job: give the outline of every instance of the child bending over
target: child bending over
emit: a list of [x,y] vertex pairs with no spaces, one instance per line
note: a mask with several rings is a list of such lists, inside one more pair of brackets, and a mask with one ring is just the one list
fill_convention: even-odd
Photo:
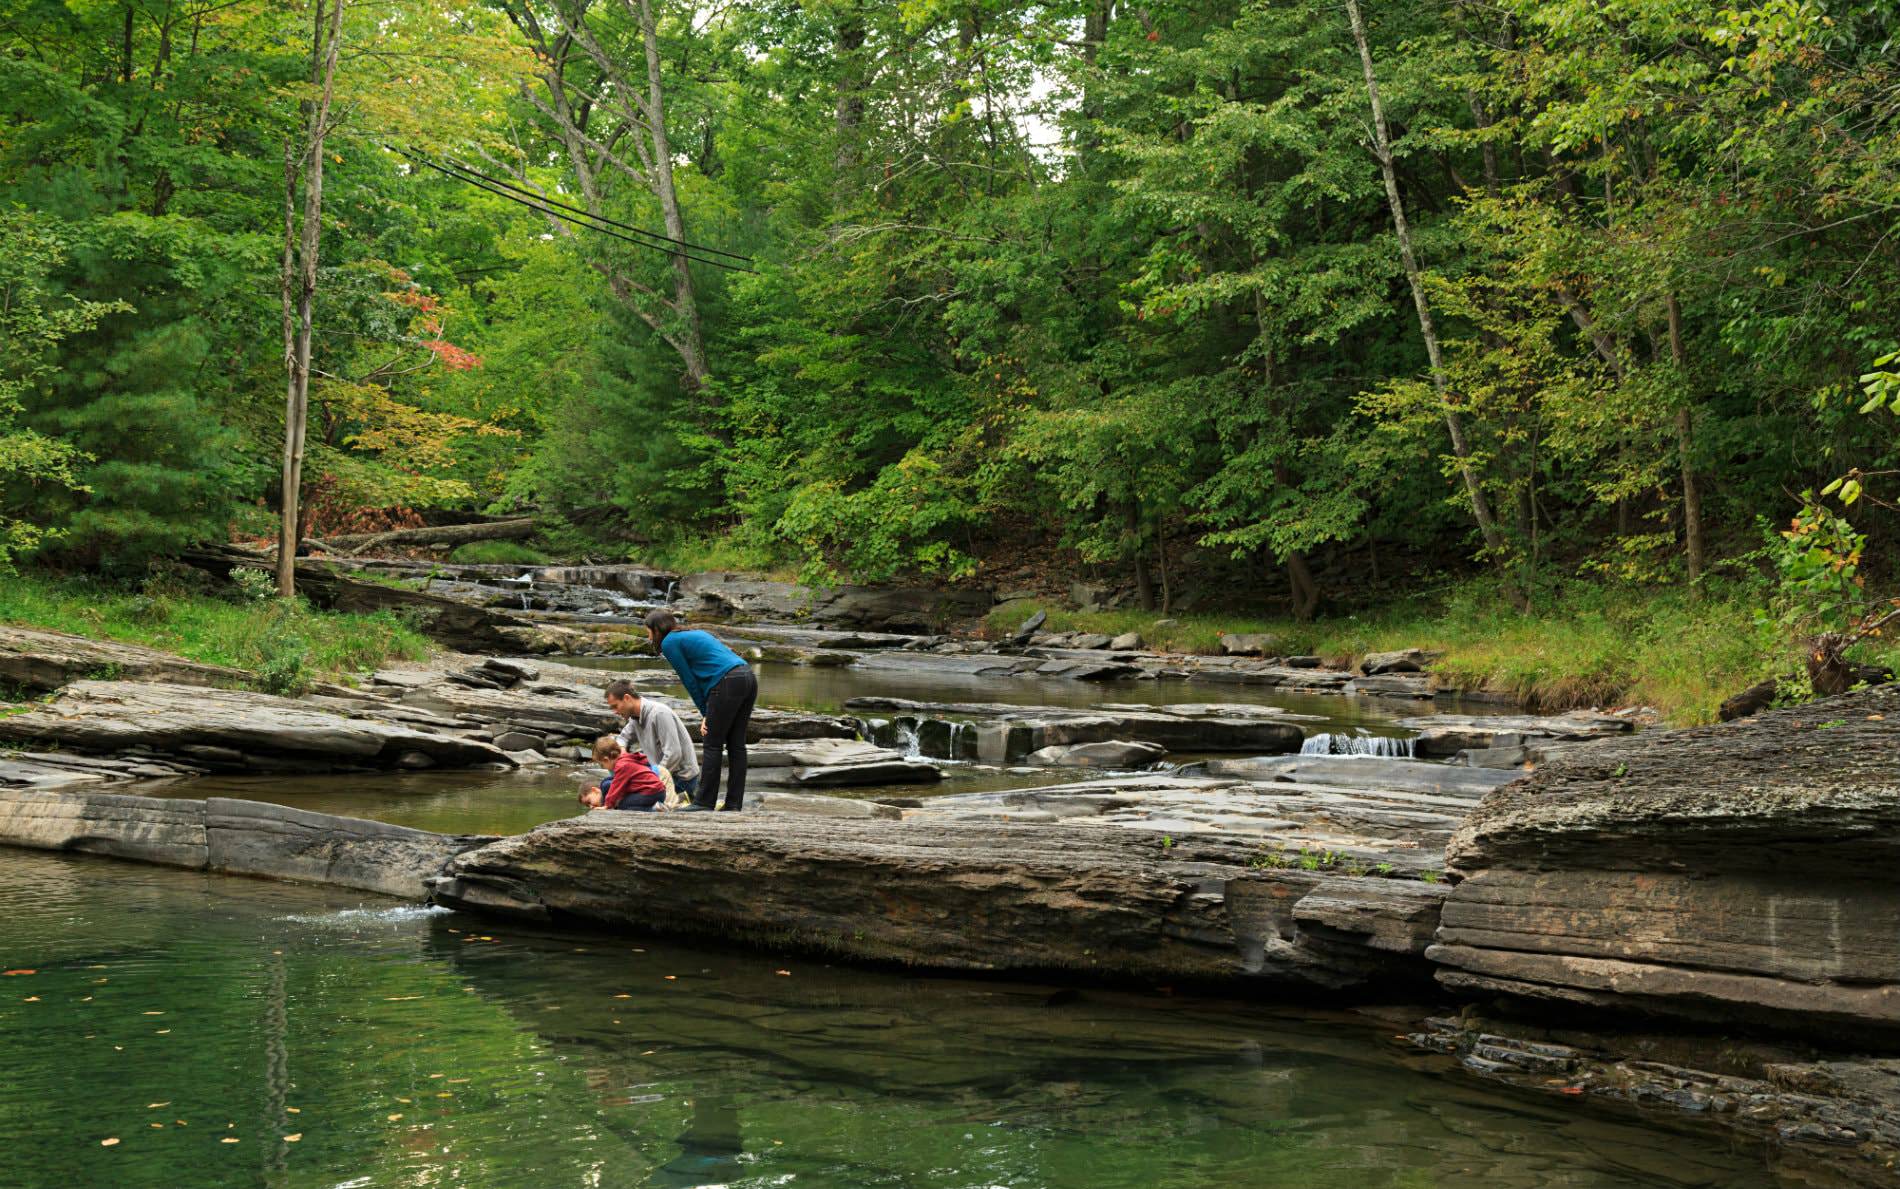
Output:
[[664,781],[654,772],[643,752],[624,752],[614,736],[601,736],[594,743],[593,758],[611,773],[603,788],[587,788],[580,796],[581,803],[591,808],[629,810],[651,810],[663,805],[666,791]]

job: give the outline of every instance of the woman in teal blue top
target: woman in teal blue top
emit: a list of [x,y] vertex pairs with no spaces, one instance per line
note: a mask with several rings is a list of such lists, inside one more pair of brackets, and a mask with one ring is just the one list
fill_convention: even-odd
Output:
[[[743,806],[747,768],[746,735],[758,693],[757,678],[744,660],[707,631],[679,628],[675,615],[666,609],[651,611],[644,620],[656,650],[670,662],[702,716],[701,733],[704,738],[701,783],[692,803],[682,809],[740,811]],[[723,760],[730,765],[730,777],[724,804],[718,806]]]

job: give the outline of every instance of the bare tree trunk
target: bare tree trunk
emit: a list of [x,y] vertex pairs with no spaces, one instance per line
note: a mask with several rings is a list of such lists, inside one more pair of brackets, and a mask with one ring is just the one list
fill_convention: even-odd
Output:
[[864,55],[867,32],[863,11],[854,4],[838,21],[835,40],[839,72],[835,108],[835,167],[834,192],[842,195],[848,192],[855,171],[861,163],[859,138],[866,109],[865,90],[867,84]]
[[651,0],[638,0],[638,15],[645,47],[648,89],[646,111],[653,148],[652,167],[654,187],[661,204],[666,231],[677,247],[673,257],[675,276],[674,308],[682,326],[679,331],[680,351],[686,370],[684,387],[691,393],[701,390],[708,376],[703,347],[702,331],[688,259],[684,252],[685,229],[673,176],[672,154],[666,129],[662,67],[656,22]]
[[1126,533],[1132,552],[1138,603],[1142,611],[1153,611],[1155,607],[1155,598],[1152,580],[1140,530],[1140,517],[1137,505],[1130,503],[1125,508],[1125,519]]
[[1285,564],[1289,580],[1292,603],[1292,612],[1296,621],[1309,622],[1317,609],[1320,597],[1316,582],[1305,557],[1301,551],[1295,550],[1288,553]]
[[323,6],[318,4],[312,42],[312,82],[320,88],[318,98],[308,106],[302,174],[303,208],[301,229],[294,229],[296,172],[292,150],[286,147],[285,247],[280,290],[283,303],[288,377],[277,582],[278,594],[286,599],[295,595],[295,554],[302,534],[300,497],[308,402],[308,385],[321,223],[324,147],[332,101],[345,0],[333,0],[326,45],[322,22]]
[[[1698,589],[1705,566],[1705,553],[1699,488],[1692,464],[1693,446],[1693,409],[1686,400],[1676,414],[1677,441],[1682,488],[1685,545],[1688,576],[1692,590]],[[1687,365],[1680,307],[1676,296],[1672,292],[1667,300],[1668,334],[1672,360],[1686,383]]]
[[1426,347],[1434,390],[1439,400],[1453,451],[1485,546],[1504,579],[1506,594],[1520,610],[1528,610],[1528,598],[1507,571],[1507,545],[1476,474],[1464,428],[1447,391],[1440,346],[1408,225],[1391,150],[1391,139],[1378,86],[1365,23],[1357,0],[1345,0],[1350,27],[1360,58],[1373,121],[1374,148],[1381,170],[1404,269],[1413,295],[1421,332]]

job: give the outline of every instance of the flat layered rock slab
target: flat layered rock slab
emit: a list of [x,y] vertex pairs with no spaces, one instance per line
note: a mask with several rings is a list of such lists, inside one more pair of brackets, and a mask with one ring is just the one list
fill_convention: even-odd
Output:
[[[940,970],[1084,973],[1091,977],[1338,989],[1376,985],[1388,989],[1422,973],[1416,951],[1392,948],[1400,929],[1419,929],[1418,920],[1388,922],[1335,907],[1351,884],[1385,882],[1255,866],[1256,848],[1241,842],[1200,837],[1167,840],[1149,832],[1103,827],[830,818],[768,813],[596,815],[556,823],[456,856],[436,885],[437,901],[470,910],[755,943]],[[1395,899],[1409,919],[1427,885],[1409,881],[1412,895]],[[1297,906],[1322,886],[1328,890],[1302,922]]]
[[161,683],[86,681],[70,685],[55,701],[23,714],[0,717],[0,741],[110,754],[140,749],[206,768],[263,771],[416,766],[415,756],[432,766],[459,767],[514,763],[493,746],[456,735],[423,730],[373,717],[373,709],[347,710],[247,691],[209,689]]
[[943,777],[939,766],[887,748],[855,740],[819,739],[802,741],[774,741],[748,747],[748,767],[753,779],[761,783],[813,787],[847,787],[898,784],[934,783]]
[[1270,780],[1368,790],[1416,792],[1475,801],[1497,788],[1525,774],[1515,769],[1474,768],[1385,757],[1357,756],[1306,756],[1301,755],[1213,759],[1205,765],[1210,775],[1256,780]]
[[375,821],[343,817],[253,801],[213,798],[202,803],[206,844],[206,866],[214,871],[344,887],[418,901],[425,899],[432,881],[452,856],[493,841],[493,836],[444,835]]
[[239,669],[191,661],[166,652],[144,646],[0,624],[0,684],[39,693],[55,690],[79,680],[110,675],[118,679],[213,687],[235,687],[245,684],[251,675]]
[[208,864],[204,801],[133,796],[99,792],[61,792],[26,790],[0,790],[0,845],[101,855],[165,866],[202,869]]
[[21,751],[0,751],[0,788],[24,788],[50,790],[142,779],[162,779],[201,774],[202,770],[179,763],[139,756],[95,757],[66,752],[44,753]]
[[489,836],[442,835],[393,825],[244,800],[161,798],[92,792],[0,791],[0,846],[93,854],[154,864],[351,888],[418,901],[427,897],[427,881],[438,875],[451,856],[495,840]]
[[1900,689],[1887,686],[1719,726],[1604,740],[1570,751],[1488,796],[1448,845],[1448,861],[1463,878],[1449,903],[1434,955],[1443,984],[1459,989],[1783,1029],[1836,1038],[1862,1030],[1900,1037],[1900,945],[1891,926],[1900,913]]
[[1462,750],[1518,747],[1527,743],[1546,740],[1587,741],[1632,733],[1636,725],[1628,718],[1590,712],[1574,712],[1561,715],[1434,715],[1400,719],[1398,725],[1416,729],[1415,750],[1420,756],[1451,756]]

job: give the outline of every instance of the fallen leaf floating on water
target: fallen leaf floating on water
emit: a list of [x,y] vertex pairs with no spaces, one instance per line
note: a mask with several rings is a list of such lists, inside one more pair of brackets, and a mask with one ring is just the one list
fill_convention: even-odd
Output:
[[241,1142],[239,1138],[227,1136],[221,1138],[220,1142],[226,1144],[236,1144]]
[[384,997],[386,1002],[395,1002],[417,1000],[424,998],[420,995],[407,995],[405,996]]
[[115,1137],[110,1137],[101,1140],[100,1145],[104,1147],[116,1146],[121,1142],[119,1138]]
[[149,1127],[153,1129],[163,1129],[164,1125],[165,1124],[158,1122],[149,1123]]
[[4,977],[32,975],[37,973],[36,969],[28,968],[21,968],[19,969],[11,969],[3,971]]
[[674,975],[667,975],[663,978],[669,981],[676,981],[678,976]]
[[41,1002],[40,997],[36,996],[31,996],[23,998],[22,1002],[30,1003]]
[[300,1113],[300,1108],[292,1106],[288,1106],[284,1109],[289,1113],[294,1114]]
[[404,1116],[400,1111],[396,1113],[392,1113],[387,1116],[387,1121],[393,1122],[401,1120]]
[[155,1035],[168,1035],[172,1030],[168,1028],[156,1030]]
[[174,1124],[181,1127],[189,1126],[185,1120],[179,1119],[175,1119]]
[[152,1011],[146,1011],[141,1014],[147,1016],[160,1016],[166,1013],[154,1010]]
[[413,1104],[412,1099],[398,1096],[395,1100],[406,1105]]
[[283,1136],[283,1139],[287,1142],[299,1142],[302,1137],[302,1133],[294,1133]]
[[166,1101],[158,1102],[148,1104],[147,1109],[159,1109],[171,1105],[170,1099]]
[[616,999],[629,999],[633,997],[627,993],[618,993],[612,997]]
[[791,971],[787,969],[780,969],[775,971],[775,975],[788,977],[791,975]]

